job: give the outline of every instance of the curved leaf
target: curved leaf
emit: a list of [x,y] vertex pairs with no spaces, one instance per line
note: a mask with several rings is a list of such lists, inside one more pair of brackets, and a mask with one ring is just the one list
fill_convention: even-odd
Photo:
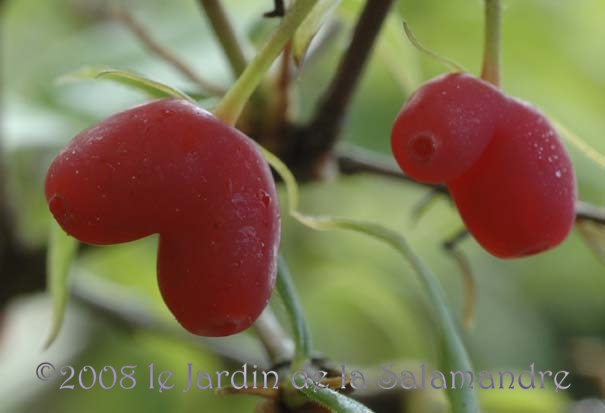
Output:
[[333,411],[337,413],[375,413],[364,405],[342,394],[328,388],[323,388],[317,387],[313,380],[307,378],[305,384],[305,378],[298,376],[294,379],[297,385],[297,390],[303,394],[309,399],[331,409]]
[[300,27],[297,30],[292,40],[292,51],[295,62],[298,67],[302,65],[308,49],[312,41],[323,25],[329,18],[338,6],[341,0],[319,0],[319,1],[302,23]]
[[105,79],[110,80],[141,91],[154,98],[174,97],[194,102],[193,98],[179,90],[159,82],[157,82],[135,73],[123,70],[94,67],[84,67],[80,69],[66,74],[57,79],[61,83],[86,80]]
[[78,245],[78,241],[74,238],[67,235],[59,225],[53,219],[50,226],[50,234],[47,252],[47,285],[53,301],[53,313],[50,333],[45,343],[44,348],[50,347],[57,337],[60,331],[64,318],[69,293],[68,288],[68,278],[71,265],[75,257]]
[[277,289],[287,311],[292,327],[295,344],[295,355],[292,364],[292,370],[296,369],[303,365],[310,358],[312,346],[309,328],[306,322],[303,311],[297,296],[295,287],[289,269],[283,256],[280,254],[278,260],[278,275],[276,285]]
[[[420,277],[430,299],[436,310],[436,314],[445,347],[443,364],[444,370],[453,371],[473,371],[469,357],[459,332],[457,324],[449,308],[446,298],[436,277],[421,259],[416,255],[407,242],[405,238],[398,233],[388,228],[373,223],[338,217],[313,217],[304,215],[294,211],[293,216],[305,225],[319,230],[340,229],[348,230],[368,235],[389,245],[399,252],[408,262]],[[457,389],[448,389],[453,413],[475,413],[479,411],[479,404],[475,390],[467,387]]]

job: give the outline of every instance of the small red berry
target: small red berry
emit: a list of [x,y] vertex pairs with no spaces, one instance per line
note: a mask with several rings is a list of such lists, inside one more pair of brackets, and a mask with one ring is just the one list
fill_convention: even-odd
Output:
[[391,138],[393,153],[403,171],[419,181],[446,184],[468,229],[482,246],[493,255],[504,258],[520,257],[537,253],[554,247],[563,241],[571,230],[575,218],[576,182],[573,167],[556,131],[547,118],[531,105],[509,97],[486,82],[465,74],[451,74],[436,78],[420,88],[403,108],[393,126]]
[[266,306],[275,282],[277,250],[280,236],[279,209],[275,186],[268,165],[251,139],[200,108],[183,100],[163,99],[135,107],[111,116],[76,136],[51,164],[46,178],[45,191],[51,212],[65,231],[82,242],[100,245],[127,242],[156,233],[160,234],[157,268],[159,286],[163,299],[178,321],[191,333],[207,336],[222,336],[236,333],[250,326]]
[[411,177],[421,182],[430,183],[438,183],[445,182],[462,174],[477,161],[489,143],[495,128],[497,118],[500,114],[500,107],[504,102],[503,96],[496,88],[467,74],[451,74],[438,77],[428,82],[412,94],[395,121],[392,131],[392,150],[401,168]]

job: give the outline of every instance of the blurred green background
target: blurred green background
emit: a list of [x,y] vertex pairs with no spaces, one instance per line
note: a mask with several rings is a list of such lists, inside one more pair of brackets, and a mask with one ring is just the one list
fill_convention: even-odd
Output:
[[[6,0],[2,2],[2,153],[8,187],[8,202],[14,212],[22,244],[34,247],[46,243],[49,218],[42,187],[46,168],[59,149],[80,130],[113,113],[146,100],[140,93],[106,81],[57,85],[57,77],[85,65],[101,65],[131,70],[185,90],[193,87],[164,62],[149,54],[123,26],[103,16],[108,3],[94,0]],[[124,331],[73,302],[59,341],[47,352],[40,351],[50,322],[50,300],[42,294],[15,297],[7,309],[0,333],[0,412],[251,412],[259,399],[249,396],[217,396],[211,391],[182,392],[187,364],[212,372],[222,368],[221,359],[202,345],[140,331]],[[575,230],[563,246],[534,258],[504,261],[489,256],[470,238],[462,246],[471,263],[477,284],[476,324],[465,336],[476,371],[527,370],[533,362],[537,370],[572,371],[572,387],[568,390],[496,390],[481,392],[485,412],[571,412],[570,401],[599,396],[598,382],[605,379],[605,270]],[[291,265],[317,349],[336,362],[368,370],[386,361],[397,362],[400,369],[418,360],[437,365],[440,351],[430,306],[415,275],[398,255],[374,240],[343,232],[314,232],[285,217],[282,248]],[[605,105],[605,3],[601,0],[505,0],[503,89],[510,94],[534,103],[605,154]],[[483,9],[481,0],[400,0],[382,33],[346,122],[344,140],[388,154],[390,125],[411,89],[445,70],[439,64],[417,53],[402,36],[401,15],[410,23],[420,41],[478,74],[483,46]],[[456,263],[442,251],[441,243],[463,225],[447,199],[439,200],[418,223],[409,215],[428,190],[385,178],[359,175],[303,186],[302,210],[372,220],[404,232],[418,253],[439,275],[454,311],[460,316],[463,299],[461,277]],[[226,87],[233,79],[207,23],[193,0],[141,0],[128,3],[131,11],[165,45],[170,47],[204,76]],[[176,324],[163,307],[155,282],[155,238],[123,245],[88,249],[79,258],[73,276],[80,284],[111,282],[89,288],[118,302],[134,296],[149,301],[154,312],[169,324]],[[316,99],[330,79],[362,1],[344,0],[334,17],[341,28],[329,46],[305,67],[298,82],[300,118],[308,116]],[[133,389],[58,390],[64,375],[43,383],[35,377],[35,366],[44,361],[76,368],[137,365],[138,385]],[[273,23],[262,23],[261,14],[272,7],[271,1],[224,1],[241,35],[262,38]],[[603,169],[568,144],[576,168],[582,201],[605,205]],[[148,388],[148,367],[152,362],[157,370],[172,369],[180,377],[174,390],[160,393]],[[408,395],[401,411],[418,412],[446,411],[430,402],[444,394]],[[212,343],[216,347],[233,345],[257,358],[262,356],[246,335]],[[273,304],[281,318],[284,309],[277,298]],[[582,377],[586,365],[594,377]]]

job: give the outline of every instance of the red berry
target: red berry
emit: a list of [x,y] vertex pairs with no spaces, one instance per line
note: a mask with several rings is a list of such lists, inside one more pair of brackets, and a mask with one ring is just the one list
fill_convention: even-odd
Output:
[[53,162],[47,174],[45,191],[51,212],[66,232],[83,242],[91,244],[112,244],[130,241],[156,233],[160,234],[158,257],[158,282],[163,299],[178,321],[191,333],[207,336],[225,336],[244,330],[252,324],[266,306],[275,282],[276,256],[280,235],[279,207],[274,183],[268,166],[252,140],[207,112],[183,100],[165,99],[145,104],[113,115],[75,137]]
[[421,182],[430,183],[438,183],[445,182],[462,174],[477,161],[490,141],[504,100],[502,94],[494,87],[467,74],[450,74],[433,79],[414,92],[399,114],[393,126],[391,143],[394,156],[402,169],[411,177]]
[[[528,104],[509,97],[485,82],[467,75],[451,74],[432,80],[418,90],[404,107],[395,122],[392,132],[392,146],[394,155],[404,172],[423,182],[446,183],[467,228],[484,248],[495,256],[506,258],[526,256],[552,248],[562,242],[570,231],[575,219],[576,183],[572,165],[556,131],[543,114]],[[425,143],[429,135],[435,144],[431,146]]]

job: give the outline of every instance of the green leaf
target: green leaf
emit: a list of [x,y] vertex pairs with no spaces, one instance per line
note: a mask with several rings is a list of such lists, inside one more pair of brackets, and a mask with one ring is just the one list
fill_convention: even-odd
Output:
[[193,98],[183,92],[164,84],[152,80],[132,72],[121,70],[96,67],[84,67],[80,69],[66,74],[57,79],[59,83],[64,83],[76,81],[102,79],[110,80],[141,91],[154,98],[174,97],[194,102]]
[[[299,376],[294,379],[297,384],[297,390],[303,394],[309,399],[331,409],[333,411],[337,413],[375,413],[364,405],[342,394],[328,388],[321,388],[315,384],[313,380]],[[303,387],[306,382],[307,386]]]
[[278,263],[278,276],[276,285],[277,289],[286,309],[292,328],[295,344],[295,354],[292,366],[292,370],[296,370],[307,361],[310,357],[312,347],[309,329],[296,293],[295,286],[285,260],[280,253]]
[[422,68],[417,50],[406,40],[401,24],[401,19],[391,12],[386,22],[383,35],[379,37],[376,47],[377,55],[398,85],[404,94],[406,96],[412,93],[421,83],[422,79]]
[[68,236],[58,224],[53,219],[50,226],[50,234],[47,252],[47,283],[53,302],[53,315],[50,333],[46,341],[44,348],[50,347],[57,337],[63,323],[69,293],[68,288],[68,279],[69,271],[77,250],[78,242],[75,238]]
[[329,18],[338,6],[341,0],[320,0],[306,18],[296,32],[292,41],[292,51],[295,62],[298,66],[302,65],[308,49],[312,41],[322,26]]
[[587,142],[569,129],[559,121],[552,116],[548,116],[554,127],[560,131],[562,137],[575,147],[588,159],[601,168],[605,168],[605,155],[602,154],[594,148]]
[[[445,371],[473,371],[469,357],[459,332],[458,326],[448,306],[447,301],[438,280],[422,260],[416,255],[407,242],[405,238],[395,231],[377,224],[345,218],[333,217],[315,217],[304,215],[295,211],[291,214],[302,223],[312,228],[320,230],[339,229],[348,230],[368,235],[389,245],[402,254],[419,276],[436,310],[436,314],[445,347],[443,365]],[[479,404],[475,390],[467,387],[457,389],[449,389],[449,396],[453,413],[475,413],[479,411]]]

